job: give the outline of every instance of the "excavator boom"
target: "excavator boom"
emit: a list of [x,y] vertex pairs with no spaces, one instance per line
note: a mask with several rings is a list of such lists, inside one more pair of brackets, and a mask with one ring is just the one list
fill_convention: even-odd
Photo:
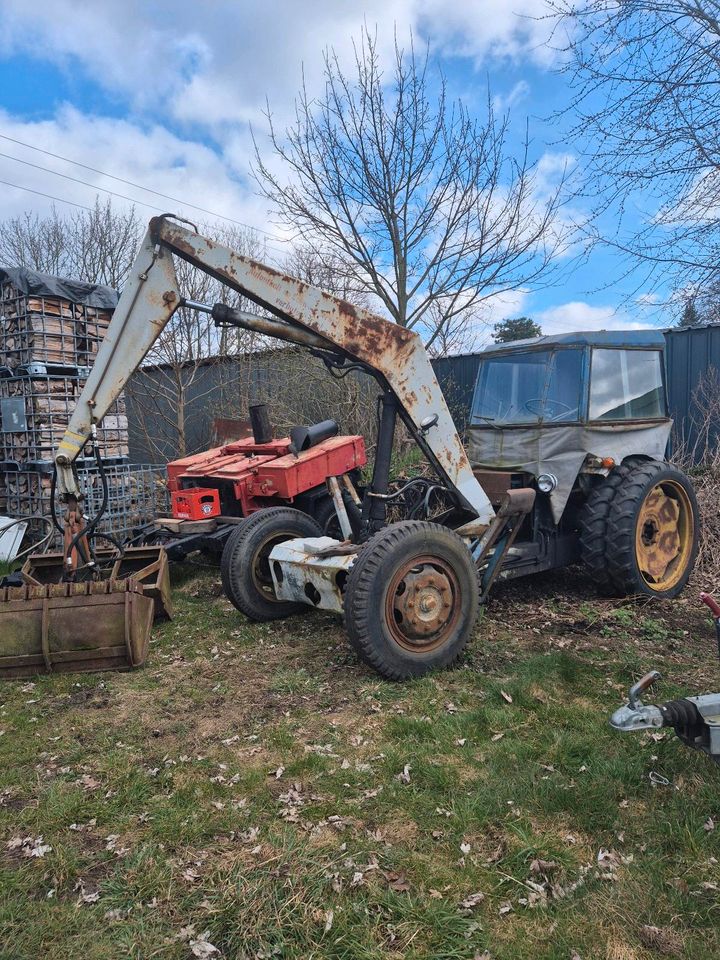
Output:
[[400,414],[471,520],[463,528],[464,534],[482,533],[496,516],[489,500],[475,477],[419,335],[259,262],[253,261],[165,216],[152,218],[97,358],[56,456],[59,493],[66,498],[80,496],[72,466],[92,432],[154,344],[176,310],[184,303],[172,260],[176,256],[214,277],[278,318],[273,320],[245,313],[243,325],[291,342],[328,350],[371,369],[394,395]]

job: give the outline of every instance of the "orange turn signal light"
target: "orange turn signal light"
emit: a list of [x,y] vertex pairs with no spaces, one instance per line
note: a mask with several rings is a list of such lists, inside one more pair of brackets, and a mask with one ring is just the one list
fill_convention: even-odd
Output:
[[616,464],[614,458],[610,457],[604,457],[601,461],[602,467],[606,469],[612,469]]

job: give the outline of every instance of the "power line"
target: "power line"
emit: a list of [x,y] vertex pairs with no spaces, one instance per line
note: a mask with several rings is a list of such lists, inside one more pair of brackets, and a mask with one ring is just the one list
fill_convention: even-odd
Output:
[[160,213],[167,212],[160,208],[152,205],[115,192],[83,180],[19,158],[0,152],[0,157],[14,161],[49,174],[63,178],[72,182],[87,186],[123,200],[141,205]]
[[[125,200],[131,203],[143,206],[160,213],[167,213],[164,209],[93,184],[89,182],[16,157],[0,152],[0,158],[12,160],[43,172],[51,174],[105,193],[113,197]],[[50,198],[89,210],[87,206],[58,198]],[[266,249],[270,249],[280,256],[284,256],[284,252],[265,243]],[[49,196],[38,191],[31,191],[43,196]],[[260,231],[267,236],[272,236],[264,231]],[[245,224],[251,230],[256,229]]]
[[[260,228],[254,227],[246,223],[209,210],[202,207],[146,187],[137,183],[108,173],[99,169],[57,154],[0,133],[0,138],[54,158],[80,167],[87,170],[155,195],[209,215],[247,228],[281,242],[287,242]],[[19,158],[9,157],[16,160]]]
[[81,204],[61,198],[56,197],[43,192],[39,191],[16,184],[6,181],[0,179],[0,184],[35,194],[57,202],[68,204],[89,211],[92,209]]

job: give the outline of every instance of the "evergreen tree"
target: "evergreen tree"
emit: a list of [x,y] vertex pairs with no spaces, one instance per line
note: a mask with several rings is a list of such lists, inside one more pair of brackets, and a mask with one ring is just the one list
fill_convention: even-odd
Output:
[[541,336],[542,334],[541,327],[530,318],[526,317],[519,317],[521,318],[507,319],[494,325],[494,331],[493,338],[496,343],[504,343]]

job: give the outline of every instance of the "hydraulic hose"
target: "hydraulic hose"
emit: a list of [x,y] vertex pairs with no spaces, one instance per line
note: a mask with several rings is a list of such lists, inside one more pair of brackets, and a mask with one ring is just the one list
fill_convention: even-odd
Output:
[[[106,511],[109,498],[109,492],[106,473],[99,449],[99,445],[94,435],[93,442],[93,449],[96,463],[101,481],[103,493],[103,499],[99,509],[93,518],[89,520],[87,526],[78,532],[73,538],[65,551],[64,556],[65,564],[74,549],[78,549],[85,566],[95,565],[95,554],[90,545],[90,558],[85,558],[80,541],[86,537],[89,545],[96,528]],[[118,545],[122,553],[122,548]]]

